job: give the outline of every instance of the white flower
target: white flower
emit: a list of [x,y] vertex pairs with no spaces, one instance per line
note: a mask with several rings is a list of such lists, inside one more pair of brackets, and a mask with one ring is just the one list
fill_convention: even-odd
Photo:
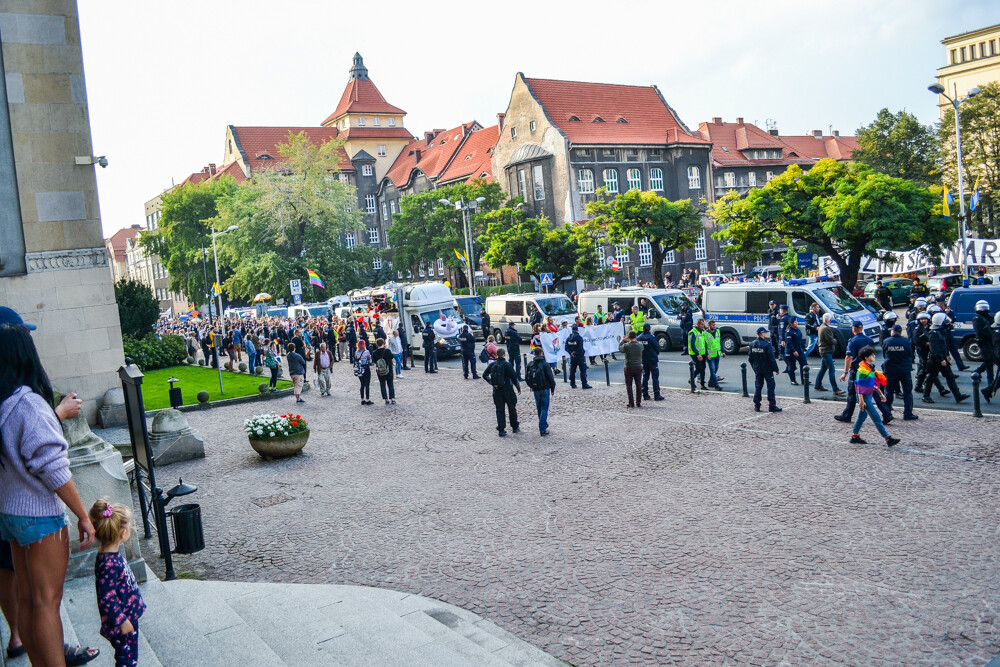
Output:
[[274,432],[270,432],[269,435],[269,437],[275,437],[275,433]]
[[259,428],[256,431],[256,432],[258,435],[262,435],[263,434],[263,430]]

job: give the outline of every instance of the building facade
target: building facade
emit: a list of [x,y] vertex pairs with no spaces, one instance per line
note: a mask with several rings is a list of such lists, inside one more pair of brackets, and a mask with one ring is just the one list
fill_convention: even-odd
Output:
[[105,247],[109,260],[109,267],[112,277],[113,282],[117,282],[127,275],[126,240],[135,238],[138,233],[143,229],[142,225],[135,224],[130,227],[122,229],[117,232],[109,238],[105,240]]
[[0,12],[0,65],[6,85],[0,86],[0,302],[18,311],[28,321],[39,328],[32,334],[54,387],[62,392],[76,392],[83,401],[83,413],[93,424],[102,397],[106,390],[120,385],[115,371],[124,363],[119,316],[101,226],[76,0],[54,0],[44,3],[4,3]]
[[[1000,80],[1000,24],[998,24],[946,38],[941,41],[945,48],[946,65],[937,70],[937,82],[942,85],[949,96],[962,98],[971,89],[986,83]],[[946,109],[952,106],[944,97],[939,96],[939,111],[942,118]]]

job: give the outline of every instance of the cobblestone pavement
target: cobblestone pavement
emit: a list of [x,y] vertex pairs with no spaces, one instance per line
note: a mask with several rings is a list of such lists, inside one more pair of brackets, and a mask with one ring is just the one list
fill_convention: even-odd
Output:
[[[380,586],[433,597],[480,614],[548,652],[573,664],[978,665],[999,651],[1000,453],[996,420],[923,410],[920,421],[890,424],[901,445],[848,445],[849,428],[830,419],[830,405],[785,401],[783,414],[755,414],[749,401],[733,394],[666,392],[667,401],[627,410],[621,385],[569,392],[560,382],[551,410],[551,437],[540,438],[529,392],[518,401],[524,433],[499,440],[488,386],[444,369],[435,377],[414,371],[396,382],[399,404],[369,406],[359,406],[356,380],[346,365],[336,365],[334,397],[321,399],[314,389],[297,411],[310,420],[312,436],[302,455],[283,461],[264,462],[251,451],[241,421],[259,410],[297,410],[293,400],[189,412],[189,420],[205,439],[208,458],[160,468],[158,481],[165,487],[179,476],[198,486],[208,544],[204,551],[177,559],[177,567],[210,579]],[[873,443],[882,442],[869,423],[862,434]],[[153,541],[143,546],[155,562]]]

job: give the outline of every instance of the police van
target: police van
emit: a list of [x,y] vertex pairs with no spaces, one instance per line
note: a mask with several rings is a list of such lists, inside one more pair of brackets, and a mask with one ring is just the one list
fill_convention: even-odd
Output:
[[955,319],[952,327],[952,336],[958,346],[969,360],[975,362],[982,362],[982,351],[975,336],[973,321],[976,317],[975,304],[982,299],[990,304],[990,313],[996,313],[1000,308],[1000,286],[989,285],[956,288],[949,294],[948,307]]
[[684,347],[684,342],[679,317],[682,303],[688,303],[694,320],[701,317],[699,309],[685,293],[678,289],[649,289],[635,286],[616,289],[604,289],[584,292],[578,296],[578,309],[592,317],[599,304],[605,313],[610,313],[612,305],[617,302],[628,317],[633,305],[638,306],[650,326],[651,332],[657,339],[661,351]]
[[577,314],[577,310],[573,303],[564,293],[516,293],[514,294],[487,296],[485,307],[491,321],[491,333],[484,332],[484,336],[492,333],[498,343],[504,343],[504,332],[512,321],[520,336],[530,338],[532,328],[530,322],[532,304],[541,313],[543,320],[550,315],[557,325],[564,319],[572,324]]
[[761,326],[767,327],[769,322],[768,307],[772,299],[778,305],[786,305],[802,326],[812,304],[818,302],[821,314],[832,313],[831,324],[837,324],[835,332],[838,343],[835,356],[842,354],[851,335],[851,327],[854,320],[863,322],[865,334],[877,340],[881,324],[875,315],[868,310],[839,283],[822,278],[788,280],[783,282],[760,283],[744,282],[705,287],[702,304],[706,318],[716,320],[721,334],[722,349],[727,354],[736,353],[742,345],[752,342],[756,337],[756,330]]

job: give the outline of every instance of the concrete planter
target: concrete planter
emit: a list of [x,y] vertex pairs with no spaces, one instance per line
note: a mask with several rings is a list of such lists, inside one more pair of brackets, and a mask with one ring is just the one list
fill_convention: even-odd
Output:
[[310,430],[292,435],[261,439],[250,437],[249,441],[253,449],[264,458],[268,460],[276,458],[282,458],[294,455],[302,450],[309,438]]

